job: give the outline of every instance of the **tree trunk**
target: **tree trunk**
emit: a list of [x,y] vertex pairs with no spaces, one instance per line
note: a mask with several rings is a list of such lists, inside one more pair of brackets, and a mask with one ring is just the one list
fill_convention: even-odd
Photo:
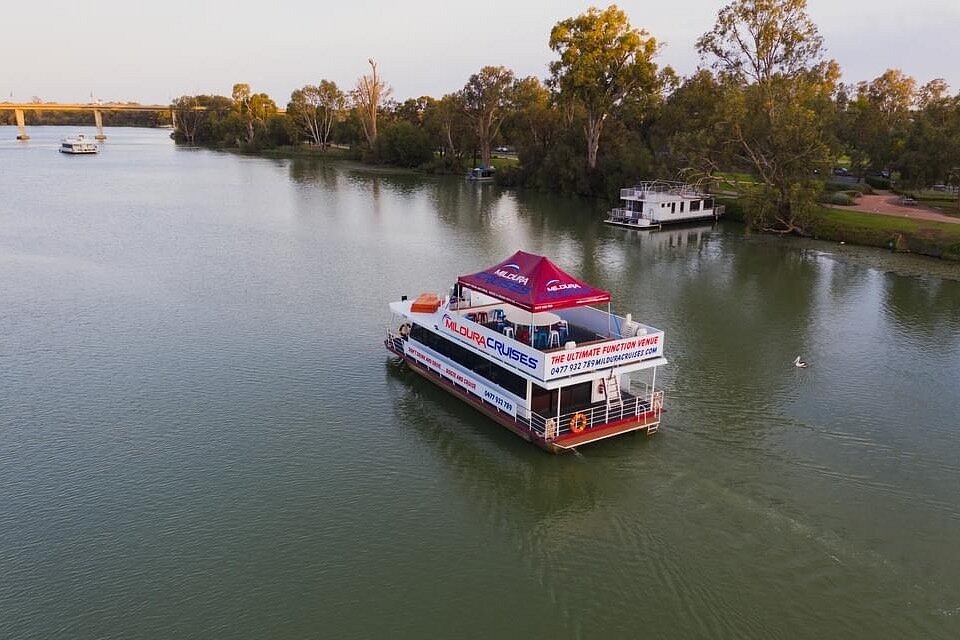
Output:
[[597,157],[600,137],[605,116],[603,115],[598,116],[589,113],[585,129],[587,144],[587,162],[588,168],[592,170],[596,168]]

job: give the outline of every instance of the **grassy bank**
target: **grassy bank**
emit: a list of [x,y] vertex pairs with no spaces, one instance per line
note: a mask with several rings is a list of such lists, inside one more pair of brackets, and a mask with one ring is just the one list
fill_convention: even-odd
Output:
[[[914,253],[956,261],[960,261],[960,224],[926,221],[821,207],[816,224],[809,235],[813,238]],[[727,206],[726,218],[744,223],[743,209],[737,200],[724,198],[717,200]]]
[[821,212],[812,236],[821,239],[848,242],[854,244],[879,247],[960,261],[960,224],[915,220],[898,217],[824,208]]

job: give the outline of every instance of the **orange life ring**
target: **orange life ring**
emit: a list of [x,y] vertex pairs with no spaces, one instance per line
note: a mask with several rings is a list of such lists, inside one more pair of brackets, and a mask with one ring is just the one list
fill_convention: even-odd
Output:
[[570,429],[572,433],[576,433],[578,434],[584,431],[587,426],[587,417],[582,413],[575,413],[570,420]]

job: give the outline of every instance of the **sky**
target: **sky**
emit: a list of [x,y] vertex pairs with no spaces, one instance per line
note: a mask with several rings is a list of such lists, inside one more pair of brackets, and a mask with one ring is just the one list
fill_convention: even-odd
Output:
[[[396,100],[425,95],[438,97],[462,88],[470,75],[486,65],[509,66],[518,76],[548,76],[548,64],[554,57],[547,44],[552,25],[602,2],[519,0],[485,0],[478,2],[439,0],[371,1],[288,0],[258,1],[169,0],[147,3],[113,0],[45,0],[35,5],[22,1],[6,3],[1,19],[4,26],[0,47],[0,101],[30,101],[35,95],[46,101],[88,101],[92,98],[165,104],[178,95],[208,93],[230,95],[233,83],[245,82],[285,105],[293,89],[329,78],[348,91],[368,69],[367,58],[374,57]],[[808,0],[808,11],[823,36],[828,56],[840,62],[845,83],[873,79],[889,68],[899,68],[922,84],[938,76],[946,80],[955,94],[960,87],[960,0]],[[656,61],[687,76],[700,64],[694,41],[712,26],[724,2],[707,0],[618,1],[632,23],[666,44]]]

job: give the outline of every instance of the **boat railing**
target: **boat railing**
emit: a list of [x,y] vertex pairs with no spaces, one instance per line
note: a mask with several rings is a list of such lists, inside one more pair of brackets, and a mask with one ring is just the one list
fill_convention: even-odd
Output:
[[388,327],[386,330],[385,346],[389,349],[400,355],[404,354],[404,336],[398,332]]
[[[651,397],[634,396],[626,398],[619,404],[596,403],[591,406],[562,414],[545,416],[531,411],[529,423],[531,430],[544,440],[553,440],[571,434],[586,433],[590,430],[612,423],[653,413],[650,423],[659,422],[663,401],[663,391],[658,391]],[[580,431],[574,431],[572,427],[579,424],[583,427]]]
[[632,187],[620,189],[620,195],[621,199],[627,199],[631,198],[644,199],[647,194],[667,194],[695,198],[699,198],[706,197],[705,194],[694,186],[686,183],[667,181],[644,181]]
[[625,208],[612,208],[609,217],[610,220],[619,222],[638,219],[646,217],[643,212],[630,210]]

